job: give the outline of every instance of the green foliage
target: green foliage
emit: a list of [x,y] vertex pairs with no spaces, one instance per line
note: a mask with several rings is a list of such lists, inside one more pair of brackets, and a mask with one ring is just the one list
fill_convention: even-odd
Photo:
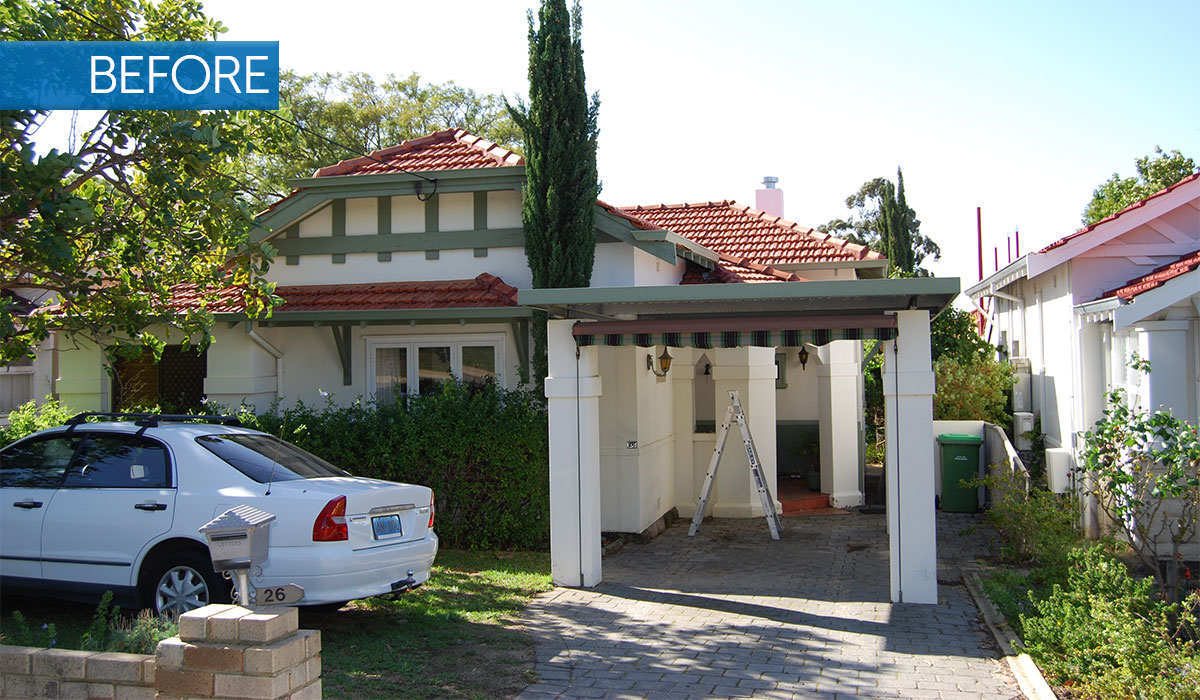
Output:
[[1148,155],[1136,160],[1137,177],[1121,177],[1116,173],[1094,190],[1092,198],[1082,214],[1082,224],[1090,225],[1174,184],[1196,172],[1194,160],[1184,157],[1179,150],[1164,151],[1161,147],[1155,147],[1156,157]]
[[280,76],[280,114],[302,128],[287,128],[287,138],[269,153],[252,153],[243,161],[249,179],[258,185],[260,203],[265,204],[290,192],[289,179],[309,177],[319,168],[444,129],[461,128],[505,146],[519,146],[520,131],[508,115],[500,95],[477,93],[452,81],[441,84],[423,82],[416,72],[402,78],[390,75],[380,83],[362,72],[301,74],[283,70]]
[[996,349],[979,335],[974,317],[971,312],[954,308],[949,306],[930,321],[930,337],[932,360],[936,361],[942,357],[948,355],[963,360],[983,359],[994,356]]
[[6,445],[35,432],[63,424],[75,414],[55,399],[48,396],[39,407],[33,400],[28,402],[9,413],[9,426],[0,426],[0,446]]
[[242,414],[243,421],[249,426],[277,435],[359,476],[421,484],[433,488],[437,499],[437,530],[444,546],[473,549],[509,548],[539,550],[548,547],[549,505],[547,420],[544,405],[532,391],[505,391],[492,383],[477,387],[454,381],[444,383],[440,392],[409,397],[390,404],[337,406],[330,401],[321,409],[301,403],[282,411],[277,407],[262,415]]
[[846,198],[846,206],[856,212],[849,220],[835,219],[818,227],[821,231],[834,234],[856,243],[865,245],[889,258],[895,274],[902,276],[928,276],[929,272],[919,266],[928,257],[940,259],[940,248],[934,241],[919,232],[920,223],[913,209],[908,206],[905,198],[902,173],[898,167],[897,186],[885,178],[875,178],[863,184],[857,192]]
[[[273,250],[250,240],[255,220],[246,196],[247,187],[234,175],[234,165],[277,135],[274,126],[254,111],[106,111],[66,153],[55,150],[41,156],[35,151],[33,137],[48,115],[46,111],[0,110],[0,178],[5,188],[0,203],[0,288],[28,288],[57,298],[61,313],[21,313],[8,301],[0,303],[0,364],[27,356],[54,328],[95,341],[110,351],[128,344],[142,344],[160,354],[164,341],[143,331],[150,324],[161,324],[202,345],[208,343],[212,317],[205,307],[180,311],[169,305],[175,284],[192,284],[204,307],[215,303],[217,290],[236,284],[251,315],[265,313],[276,301],[272,285],[262,279]],[[0,25],[7,40],[139,41],[212,39],[225,28],[202,14],[199,0],[128,1],[82,0],[66,3],[49,0],[11,0],[0,5]]]
[[[529,15],[529,102],[509,106],[509,112],[525,137],[527,183],[523,191],[522,221],[525,234],[525,249],[534,288],[588,287],[591,279],[595,250],[594,210],[600,189],[596,161],[599,96],[587,97],[581,39],[581,10],[578,0],[569,13],[565,0],[542,0],[536,28],[531,11]],[[546,315],[539,311],[534,318],[533,378],[537,381],[546,376]]]
[[133,617],[123,616],[119,607],[112,605],[112,591],[106,591],[101,600],[90,623],[81,638],[80,649],[90,651],[154,654],[159,642],[172,637],[178,633],[177,618],[156,616],[149,610],[143,610]]
[[0,635],[0,641],[7,645],[49,648],[57,646],[57,629],[55,623],[44,623],[37,629],[31,628],[22,612],[18,610],[12,613],[7,633]]
[[1014,381],[1009,364],[986,356],[962,358],[947,354],[939,358],[934,364],[936,391],[934,398],[934,419],[939,420],[982,420],[999,425],[1007,425],[1011,418],[1007,409],[1007,398]]
[[[1144,566],[1153,572],[1161,594],[1167,599],[1178,600],[1185,573],[1180,549],[1197,538],[1200,503],[1200,429],[1166,412],[1149,413],[1128,407],[1120,388],[1109,393],[1104,418],[1083,436],[1082,463],[1094,484],[1092,492]],[[1148,363],[1135,359],[1134,370],[1148,371]]]
[[[1157,597],[1154,580],[1131,578],[1125,565],[1096,546],[1073,551],[1069,556],[1071,565],[1064,585],[1055,584],[1048,598],[1034,601],[1037,614],[1021,618],[1026,650],[1053,681],[1070,684],[1081,697],[1180,698],[1200,698],[1195,674],[1200,667],[1200,654],[1195,641],[1187,638],[1188,629],[1194,631],[1194,613],[1184,608],[1179,622],[1173,622],[1181,614],[1181,607],[1169,605]],[[1188,604],[1200,603],[1200,597],[1194,597]]]
[[987,515],[989,521],[1003,537],[1000,543],[1001,553],[1010,561],[1032,567],[1031,576],[1034,583],[1044,583],[1061,579],[1066,573],[1069,555],[1082,544],[1083,540],[1077,526],[1079,515],[1079,502],[1074,496],[1054,494],[1039,488],[1029,488],[1028,476],[1003,465],[996,468],[983,482],[989,491],[991,502]]

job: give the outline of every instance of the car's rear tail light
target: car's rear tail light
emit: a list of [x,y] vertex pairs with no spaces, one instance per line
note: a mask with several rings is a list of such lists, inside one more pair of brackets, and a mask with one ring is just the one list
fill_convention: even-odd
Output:
[[430,514],[428,524],[428,528],[432,529],[434,526],[436,510],[435,503],[434,493],[431,489]]
[[346,522],[346,508],[347,500],[345,496],[340,496],[329,501],[321,511],[314,522],[313,531],[313,541],[317,542],[340,541],[348,540],[348,530]]

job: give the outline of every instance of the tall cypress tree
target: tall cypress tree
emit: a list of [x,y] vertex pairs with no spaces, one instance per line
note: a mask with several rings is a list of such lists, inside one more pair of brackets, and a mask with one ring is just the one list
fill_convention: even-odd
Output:
[[[594,208],[599,189],[596,161],[598,97],[586,94],[581,39],[581,10],[578,0],[569,13],[565,0],[542,0],[535,27],[532,11],[529,15],[529,102],[507,107],[524,135],[527,183],[524,190],[522,219],[525,239],[525,250],[535,288],[562,287],[587,287],[590,283],[595,253]],[[534,380],[546,377],[546,314],[539,312],[534,317]]]
[[915,260],[915,254],[913,244],[913,223],[914,213],[909,208],[906,202],[902,170],[898,166],[895,208],[895,223],[892,243],[896,256],[893,260],[893,265],[910,274],[914,272]]

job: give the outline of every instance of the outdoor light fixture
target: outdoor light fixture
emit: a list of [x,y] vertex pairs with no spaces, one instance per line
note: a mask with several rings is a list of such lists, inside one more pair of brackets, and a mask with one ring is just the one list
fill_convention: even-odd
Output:
[[704,376],[712,376],[712,367],[711,363],[706,363],[703,372]]
[[646,358],[647,369],[651,371],[658,377],[665,377],[671,366],[672,358],[669,354],[665,345],[663,352],[658,358],[658,366],[657,370],[654,365],[654,358],[652,354],[647,354]]
[[802,370],[806,369],[806,365],[809,359],[809,354],[806,348],[802,347],[799,353],[798,358],[802,366]]

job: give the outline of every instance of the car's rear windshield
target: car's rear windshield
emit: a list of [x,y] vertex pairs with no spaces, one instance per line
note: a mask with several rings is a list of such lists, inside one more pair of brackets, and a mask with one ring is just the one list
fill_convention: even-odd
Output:
[[269,435],[248,434],[203,435],[195,439],[198,443],[253,480],[263,483],[314,478],[349,476],[347,472],[338,468],[300,448]]

